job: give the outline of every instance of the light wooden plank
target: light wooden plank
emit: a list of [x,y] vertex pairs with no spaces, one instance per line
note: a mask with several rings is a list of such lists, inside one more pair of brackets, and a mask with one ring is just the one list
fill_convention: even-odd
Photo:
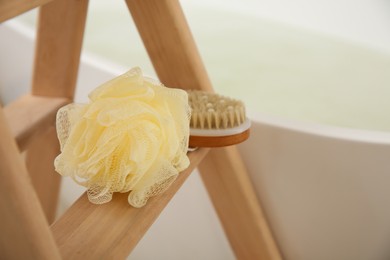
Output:
[[29,95],[25,95],[11,103],[4,108],[4,112],[14,137],[21,151],[24,151],[35,137],[47,131],[50,126],[54,126],[56,114],[59,108],[69,103],[69,100],[65,98],[55,98],[41,97]]
[[101,205],[96,205],[89,202],[85,193],[76,203],[74,203],[71,207],[60,219],[53,224],[51,228],[60,250],[61,254],[64,259],[122,259],[126,258],[175,194],[182,185],[186,179],[207,153],[209,149],[200,149],[189,154],[191,163],[188,169],[180,173],[178,177],[166,192],[150,199],[146,205],[142,208],[137,209],[130,206],[127,201],[128,194],[114,194],[114,198],[111,202]]
[[43,5],[52,1],[53,0],[0,0],[0,22],[2,22],[28,11],[39,6]]
[[[37,45],[35,53],[35,59],[32,88],[32,93],[35,95],[55,97],[64,97],[72,100],[74,96],[74,92],[77,79],[82,44],[87,12],[88,4],[88,0],[57,0],[40,8],[37,37]],[[52,221],[57,208],[56,204],[59,192],[60,179],[54,168],[53,163],[54,157],[60,153],[58,141],[53,132],[38,142],[33,143],[26,152],[26,163],[36,189],[45,210],[46,215],[49,221]],[[40,181],[44,179],[44,186]]]
[[38,200],[29,180],[28,174],[10,130],[8,129],[6,119],[0,106],[0,206],[0,214],[1,218],[0,225],[0,250],[2,259],[60,259],[60,256]]
[[[57,208],[57,203],[59,198],[59,194],[61,175],[55,172],[53,160],[59,155],[59,145],[56,132],[55,127],[51,125],[44,133],[34,140],[29,148],[34,147],[34,153],[26,153],[26,165],[31,179],[47,219],[50,224],[55,220]],[[40,161],[48,162],[46,163],[36,163],[35,159],[39,156]],[[31,156],[32,154],[36,154],[35,156]]]
[[[205,162],[201,168],[201,174],[215,206],[231,245],[238,259],[281,259],[281,255],[277,247],[260,205],[250,184],[248,174],[235,147],[212,150],[212,156],[205,158]],[[126,0],[127,4],[139,31],[155,69],[161,81],[167,86],[188,89],[199,89],[212,92],[212,87],[179,3],[177,0]],[[217,193],[213,189],[228,193]]]
[[76,83],[86,18],[88,5],[88,0],[57,0],[40,8],[39,17],[39,26],[37,36],[37,45],[35,54],[35,58],[32,93],[36,95],[73,98]]
[[238,150],[233,147],[228,147],[223,149],[219,148],[211,150],[207,157],[202,162],[199,166],[201,176],[211,198],[231,245],[236,253],[237,259],[282,259],[266,220],[265,215],[261,208],[246,170],[245,166],[239,158]]
[[33,152],[26,154],[26,163],[32,182],[47,218],[48,222],[52,223],[55,217],[61,177],[54,170],[53,162],[55,157],[59,154],[59,146],[54,126],[56,114],[59,108],[70,102],[65,98],[53,98],[25,95],[11,103],[4,109],[5,115],[14,137],[16,139],[20,152],[28,148]]
[[206,72],[185,18],[178,1],[174,0],[146,0],[142,1],[138,0],[125,0],[128,6],[150,58],[153,64],[160,81],[170,87],[189,89],[199,89],[212,91],[212,87],[210,81]]

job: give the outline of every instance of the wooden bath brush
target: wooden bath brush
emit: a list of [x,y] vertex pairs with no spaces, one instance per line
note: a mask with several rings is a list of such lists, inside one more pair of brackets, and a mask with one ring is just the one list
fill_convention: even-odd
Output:
[[192,114],[190,122],[190,132],[189,147],[220,147],[238,144],[249,138],[250,126],[251,125],[250,121],[246,116],[245,107],[242,101],[236,100],[231,98],[208,92],[192,90],[186,92],[188,92],[190,106],[192,110]]

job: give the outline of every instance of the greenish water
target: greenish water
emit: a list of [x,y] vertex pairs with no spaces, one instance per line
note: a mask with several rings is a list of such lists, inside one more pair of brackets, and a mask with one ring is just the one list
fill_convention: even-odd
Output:
[[[383,131],[390,131],[390,55],[374,51],[322,35],[263,20],[257,17],[207,8],[184,1],[184,9],[206,66],[216,90],[222,94],[231,96],[244,100],[248,110],[303,121],[331,125]],[[129,14],[123,1],[92,1],[88,16],[84,49],[129,68],[135,66],[140,66],[146,74],[153,75],[153,69]],[[33,24],[33,14],[19,18],[28,23]]]

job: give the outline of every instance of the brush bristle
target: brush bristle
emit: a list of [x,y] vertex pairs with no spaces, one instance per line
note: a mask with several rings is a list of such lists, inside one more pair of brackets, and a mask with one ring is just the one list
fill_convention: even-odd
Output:
[[200,91],[192,90],[188,91],[189,101],[192,111],[190,126],[191,128],[206,129],[223,129],[232,128],[241,125],[246,120],[245,107],[242,101],[237,100],[219,95],[218,94]]

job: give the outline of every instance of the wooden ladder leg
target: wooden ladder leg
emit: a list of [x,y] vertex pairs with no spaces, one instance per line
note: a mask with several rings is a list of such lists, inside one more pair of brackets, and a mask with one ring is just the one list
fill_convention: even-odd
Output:
[[219,216],[230,243],[238,259],[282,259],[264,214],[258,200],[244,164],[240,158],[240,155],[235,147],[229,147],[222,149],[212,149],[199,166],[202,179],[211,198],[214,206]]
[[[32,88],[32,94],[41,96],[62,97],[73,99],[76,85],[82,42],[86,18],[88,4],[88,0],[57,0],[40,8],[39,21]],[[57,139],[54,128],[51,128],[33,143],[27,151],[26,158],[27,167],[32,177],[33,182],[47,217],[50,223],[54,220],[57,204],[61,177],[54,170],[53,162],[55,157],[60,153]]]
[[[235,147],[210,150],[210,155],[206,156],[200,167],[201,175],[221,221],[230,243],[238,259],[281,259],[281,255],[278,249],[253,188],[246,170],[238,152]],[[126,0],[127,4],[160,80],[167,86],[212,91],[212,87],[179,3],[177,0]]]
[[58,140],[57,139],[56,132],[54,127],[50,127],[50,129],[45,133],[34,139],[34,140],[28,149],[26,155],[26,165],[31,177],[32,183],[36,191],[47,219],[49,223],[52,223],[55,219],[61,181],[61,176],[54,171],[54,167],[53,165],[55,157],[60,153]]
[[15,142],[9,129],[2,109],[0,106],[0,190],[1,194],[0,199],[0,214],[1,218],[0,225],[0,250],[2,259],[60,259],[59,253],[34,190],[29,181],[29,177]]

